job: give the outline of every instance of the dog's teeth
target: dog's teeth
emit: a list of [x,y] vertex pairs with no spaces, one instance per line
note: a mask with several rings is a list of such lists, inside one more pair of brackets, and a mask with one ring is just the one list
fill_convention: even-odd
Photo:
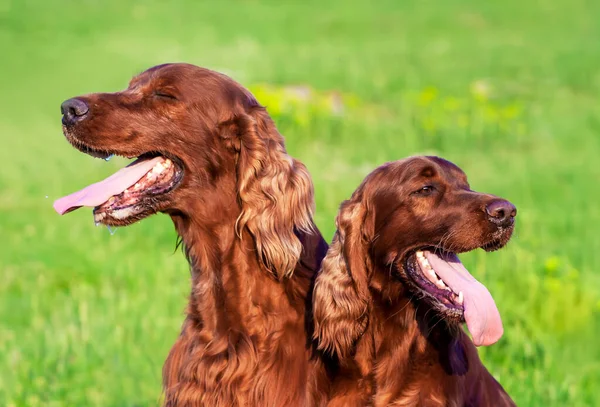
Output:
[[116,219],[124,219],[130,216],[133,211],[131,207],[127,207],[127,208],[120,209],[113,212],[112,213],[112,217]]
[[429,265],[429,263],[427,259],[421,252],[420,256],[418,251],[416,255],[416,256],[419,263],[423,265]]
[[95,213],[94,216],[94,220],[97,227],[104,218],[105,218],[106,214],[104,213]]
[[435,283],[436,286],[441,289],[445,289],[446,287],[446,286],[442,280],[440,279],[438,279]]
[[457,300],[458,304],[462,305],[464,300],[463,292],[461,290],[458,295],[458,296]]
[[424,257],[424,255],[422,251],[417,251],[416,253],[416,257],[420,259],[423,259]]

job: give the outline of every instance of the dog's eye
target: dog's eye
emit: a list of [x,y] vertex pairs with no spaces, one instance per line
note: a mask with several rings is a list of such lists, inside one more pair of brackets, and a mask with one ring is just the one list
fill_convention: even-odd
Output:
[[161,90],[157,90],[155,91],[154,92],[154,96],[160,98],[173,100],[177,100],[177,98],[171,94]]
[[425,196],[432,194],[435,190],[435,189],[433,186],[429,185],[427,185],[414,192],[414,194],[418,195]]

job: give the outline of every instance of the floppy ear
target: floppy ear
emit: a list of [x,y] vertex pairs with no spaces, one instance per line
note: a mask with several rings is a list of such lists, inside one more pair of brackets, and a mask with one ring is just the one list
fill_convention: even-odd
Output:
[[367,326],[370,298],[368,283],[370,263],[367,251],[367,240],[372,231],[373,225],[364,203],[360,202],[360,194],[355,193],[351,200],[343,202],[336,220],[337,230],[322,265],[316,281],[313,296],[314,337],[318,342],[318,348],[337,355],[341,360],[352,353],[356,341],[364,332]]
[[225,124],[228,128],[222,135],[237,152],[237,183],[238,195],[241,205],[241,213],[236,224],[236,232],[240,237],[244,228],[248,229],[254,239],[260,262],[280,279],[291,275],[301,255],[302,245],[295,232],[300,231],[311,233],[315,230],[312,218],[314,210],[313,185],[309,174],[305,166],[288,155],[285,149],[283,138],[277,131],[271,118],[263,107],[256,106],[248,113],[239,114]]

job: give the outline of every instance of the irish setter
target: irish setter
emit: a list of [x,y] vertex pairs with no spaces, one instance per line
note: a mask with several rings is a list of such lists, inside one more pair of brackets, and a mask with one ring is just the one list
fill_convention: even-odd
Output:
[[55,209],[62,214],[82,206],[94,207],[94,218],[97,223],[114,226],[126,226],[160,211],[170,216],[183,243],[191,268],[192,284],[186,318],[179,337],[171,350],[163,369],[165,405],[182,407],[257,406],[319,406],[325,402],[327,379],[323,360],[312,356],[306,313],[310,313],[309,290],[327,247],[312,218],[314,206],[312,181],[305,167],[286,153],[283,139],[266,111],[245,88],[224,75],[188,64],[167,64],[154,67],[133,78],[125,90],[115,93],[96,93],[67,100],[62,105],[64,135],[74,147],[95,157],[106,158],[114,154],[127,157],[138,157],[136,161],[107,179],[56,201]]
[[[498,311],[488,290],[471,276],[455,254],[481,248],[489,252],[503,247],[511,237],[517,208],[509,202],[494,196],[471,191],[465,175],[456,165],[437,157],[415,157],[381,166],[369,175],[348,200],[342,203],[337,219],[337,231],[317,277],[313,294],[315,335],[320,349],[333,354],[339,359],[340,367],[332,385],[330,406],[510,406],[514,404],[501,386],[482,365],[474,345],[490,345],[501,337],[503,329]],[[473,342],[459,326],[465,321],[473,337]]]

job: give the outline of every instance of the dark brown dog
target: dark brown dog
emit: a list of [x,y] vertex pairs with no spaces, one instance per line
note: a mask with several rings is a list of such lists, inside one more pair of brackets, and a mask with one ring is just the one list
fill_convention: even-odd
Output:
[[438,157],[415,157],[381,166],[370,174],[348,200],[342,204],[337,220],[338,229],[317,277],[314,294],[314,315],[315,333],[320,348],[337,356],[341,366],[333,384],[330,406],[497,406],[515,405],[503,389],[482,365],[472,341],[460,327],[460,323],[466,321],[476,345],[489,345],[498,340],[503,332],[499,313],[489,292],[468,273],[455,254],[481,248],[487,251],[499,249],[507,243],[513,231],[516,208],[506,200],[472,191],[463,172],[453,164]]
[[188,64],[169,64],[152,68],[134,78],[122,92],[90,94],[65,101],[62,105],[64,134],[70,143],[83,152],[103,159],[113,154],[129,157],[139,157],[137,161],[106,180],[57,201],[54,207],[62,214],[82,206],[94,207],[95,222],[116,226],[125,226],[158,212],[169,213],[183,242],[192,272],[192,286],[187,314],[180,337],[172,348],[163,370],[166,406],[244,406],[315,406],[324,404],[328,381],[320,358],[312,359],[308,345],[312,336],[305,327],[309,288],[327,248],[312,219],[314,205],[312,181],[305,167],[286,153],[283,139],[265,110],[246,89],[224,75]]

